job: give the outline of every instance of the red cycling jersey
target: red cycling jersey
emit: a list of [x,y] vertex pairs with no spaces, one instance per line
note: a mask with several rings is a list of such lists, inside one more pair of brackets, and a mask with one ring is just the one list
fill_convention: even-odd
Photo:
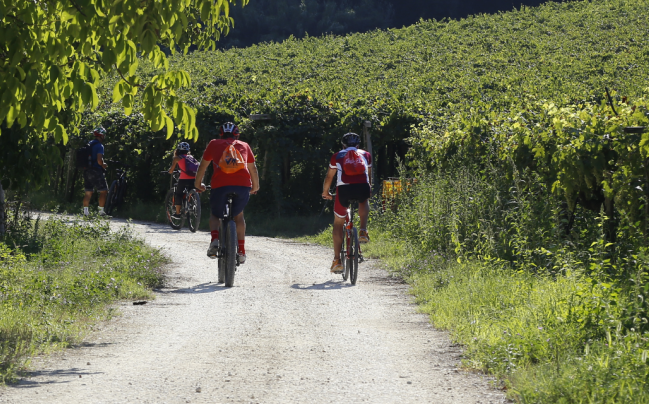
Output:
[[[330,168],[337,169],[337,186],[352,184],[356,184],[369,183],[369,169],[372,165],[372,158],[370,153],[364,150],[353,147],[349,147],[342,150],[332,156],[330,160]],[[364,160],[366,164],[365,172],[364,174],[352,175],[345,174],[343,167],[343,162],[348,151],[357,151]]]
[[231,144],[238,150],[246,164],[255,163],[254,155],[250,147],[247,143],[231,138],[226,139],[213,139],[208,145],[203,155],[203,159],[207,161],[212,161],[214,170],[211,181],[211,188],[213,189],[228,186],[237,186],[252,187],[251,175],[249,171],[246,167],[236,172],[229,174],[222,172],[218,164],[220,159],[227,147]]

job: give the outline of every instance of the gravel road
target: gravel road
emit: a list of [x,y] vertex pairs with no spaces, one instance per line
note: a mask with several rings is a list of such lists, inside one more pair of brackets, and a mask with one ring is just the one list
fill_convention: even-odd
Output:
[[491,387],[487,377],[458,370],[460,349],[450,343],[448,335],[431,327],[425,315],[418,314],[405,285],[393,279],[373,261],[360,264],[358,285],[352,286],[329,272],[331,252],[323,247],[270,238],[248,237],[246,245],[248,261],[238,269],[233,289],[216,284],[216,261],[204,256],[210,236],[206,233],[177,232],[161,225],[138,223],[134,228],[152,245],[164,249],[172,261],[168,268],[168,282],[154,300],[138,307],[125,302],[117,306],[121,315],[91,334],[83,345],[46,358],[37,358],[32,363],[32,373],[18,384],[0,389],[0,403],[326,403],[357,402],[380,403],[496,403],[505,401],[501,393]]

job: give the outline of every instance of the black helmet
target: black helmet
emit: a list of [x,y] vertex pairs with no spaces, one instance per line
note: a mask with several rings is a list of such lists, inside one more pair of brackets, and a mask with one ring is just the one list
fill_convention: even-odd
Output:
[[227,122],[220,127],[220,132],[219,134],[221,138],[228,137],[233,137],[237,140],[240,134],[238,126],[231,122]]
[[361,139],[359,135],[355,133],[351,132],[344,134],[341,141],[341,142],[344,147],[356,147],[360,145]]

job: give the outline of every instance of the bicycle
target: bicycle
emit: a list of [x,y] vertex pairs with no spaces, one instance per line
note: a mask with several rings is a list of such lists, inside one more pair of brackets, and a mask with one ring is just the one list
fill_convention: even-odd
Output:
[[236,269],[240,264],[237,252],[238,240],[236,228],[236,224],[233,219],[232,212],[232,208],[233,198],[237,195],[232,193],[227,195],[227,199],[225,211],[219,229],[219,250],[217,254],[218,262],[218,283],[224,283],[225,287],[231,287],[233,286]]
[[[349,200],[349,206],[345,220],[343,236],[343,243],[340,254],[340,259],[343,266],[342,276],[344,281],[350,280],[351,285],[355,285],[357,281],[358,271],[358,264],[364,262],[364,260],[358,237],[358,231],[353,222],[355,208],[360,202],[357,200]],[[335,194],[331,194],[335,199]]]
[[115,208],[122,204],[125,193],[126,193],[127,181],[126,177],[127,171],[132,166],[116,161],[108,161],[106,162],[121,168],[116,169],[117,179],[112,182],[107,195],[107,199],[105,205],[105,211],[109,216]]
[[[177,170],[172,173],[171,182],[171,187],[166,195],[164,204],[167,218],[173,230],[180,230],[184,225],[185,219],[187,219],[188,225],[191,232],[196,232],[200,226],[201,208],[201,203],[200,196],[196,189],[186,190],[183,191],[183,198],[181,202],[181,213],[180,218],[174,218],[172,215],[176,213],[175,206],[178,204],[175,197],[180,171]],[[168,171],[161,171],[161,174],[169,174]]]

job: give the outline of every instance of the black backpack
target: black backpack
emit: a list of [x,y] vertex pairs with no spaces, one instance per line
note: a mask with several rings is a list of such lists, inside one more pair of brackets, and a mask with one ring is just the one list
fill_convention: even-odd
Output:
[[92,148],[96,141],[97,140],[92,140],[85,145],[76,150],[76,168],[81,169],[86,169],[91,167]]

